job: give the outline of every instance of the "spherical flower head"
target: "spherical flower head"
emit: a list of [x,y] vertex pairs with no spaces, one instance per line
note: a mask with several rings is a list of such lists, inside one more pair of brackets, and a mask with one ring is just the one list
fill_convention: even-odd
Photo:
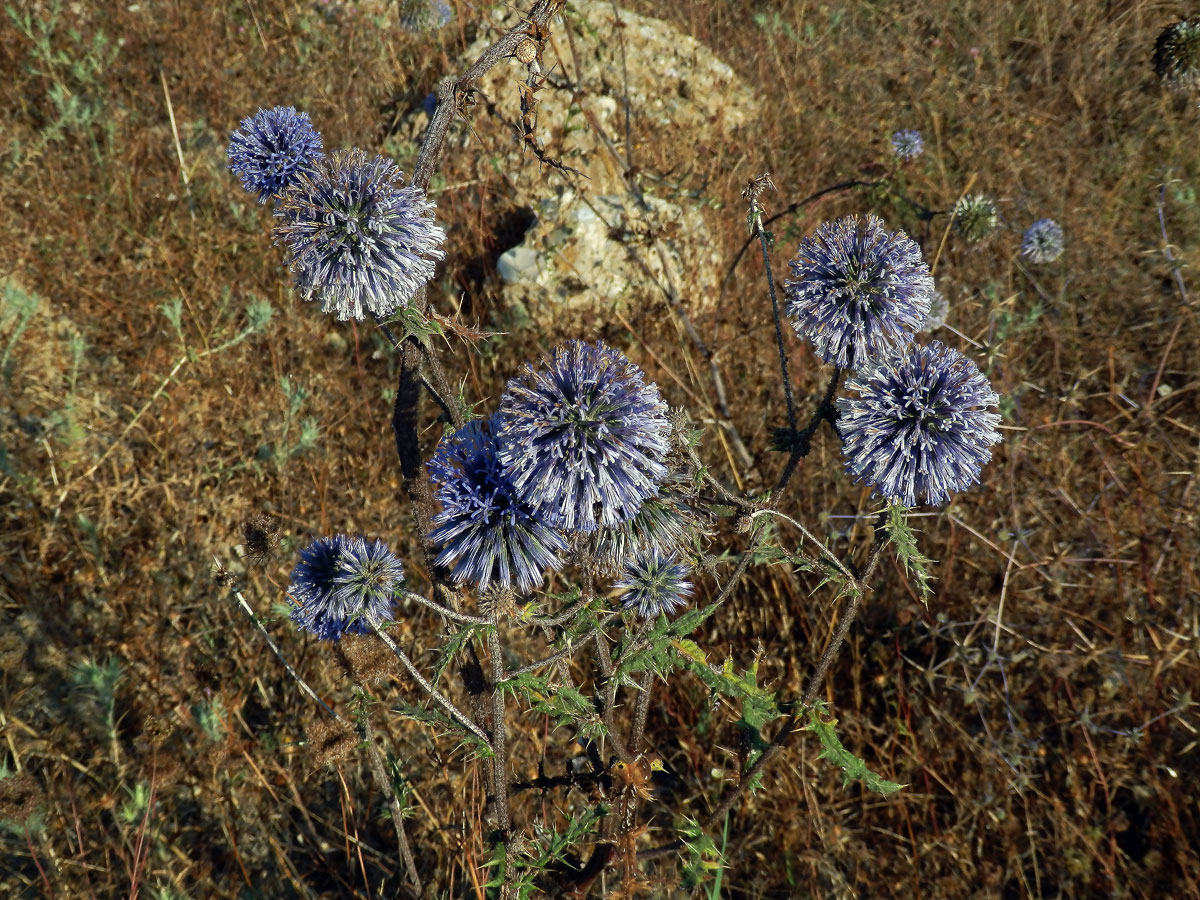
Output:
[[656,619],[660,613],[672,614],[684,607],[692,591],[688,568],[679,562],[676,556],[653,550],[636,555],[626,564],[622,576],[613,584],[621,593],[622,604],[625,609],[635,610],[644,619]]
[[646,499],[655,495],[668,470],[663,461],[669,447],[670,428],[666,407],[654,383],[646,383],[642,371],[620,352],[599,342],[592,344],[574,341],[555,349],[538,370],[527,364],[523,374],[509,381],[500,406],[503,425],[500,453],[517,489],[550,524],[565,530],[590,532],[601,526],[612,526],[633,517]]
[[822,224],[814,234],[801,240],[796,258],[790,262],[793,279],[785,282],[786,310],[798,334],[812,343],[819,358],[844,369],[863,365],[867,359],[907,344],[925,320],[934,288],[933,278],[917,244],[902,231],[888,232],[880,218],[851,216]]
[[403,566],[383,541],[337,535],[317,539],[300,553],[300,560],[291,572],[289,593],[298,604],[290,616],[298,626],[313,633],[321,640],[337,640],[345,634],[372,632],[371,623],[392,620],[393,593],[404,577]]
[[913,160],[923,153],[923,139],[920,131],[909,129],[896,131],[891,138],[891,142],[894,154],[899,159],[905,161]]
[[994,231],[999,221],[998,209],[994,201],[985,194],[966,194],[958,200],[954,208],[952,223],[954,231],[971,244],[982,240]]
[[1048,218],[1043,218],[1033,223],[1024,233],[1020,253],[1024,257],[1032,263],[1041,264],[1053,262],[1061,256],[1064,250],[1064,234],[1062,228],[1054,221]]
[[1156,41],[1153,57],[1154,69],[1161,82],[1170,89],[1182,93],[1195,92],[1200,86],[1200,17],[1190,17],[1168,26],[1161,32]]
[[404,306],[434,275],[434,261],[442,259],[445,232],[433,219],[434,206],[418,187],[404,187],[402,171],[391,161],[356,149],[337,151],[315,163],[312,172],[301,177],[296,186],[287,191],[276,208],[275,240],[285,246],[298,289],[305,300],[320,299],[323,312],[334,313],[339,320],[363,320],[368,313],[383,318]]
[[992,457],[990,447],[1002,439],[996,429],[1001,417],[986,410],[997,405],[999,399],[976,364],[957,351],[933,340],[928,346],[911,345],[905,352],[873,361],[872,365],[848,380],[847,387],[860,395],[854,398],[838,398],[838,425],[848,472],[874,488],[877,495],[911,507],[921,498],[930,505],[943,505],[953,492],[963,490],[977,482],[982,465]]
[[545,572],[560,569],[567,545],[562,535],[543,521],[516,489],[499,455],[498,432],[502,422],[498,414],[487,419],[472,421],[442,441],[428,467],[442,510],[433,517],[434,529],[428,538],[440,550],[435,562],[449,569],[454,582],[470,584],[482,591],[493,586],[528,591],[541,583]]
[[241,120],[239,129],[233,132],[227,151],[230,169],[240,180],[246,191],[258,194],[258,203],[264,204],[271,199],[277,199],[285,189],[297,183],[301,175],[311,172],[313,163],[323,157],[321,135],[314,130],[308,114],[299,112],[294,107],[279,107],[261,109],[254,115]]
[[683,489],[686,478],[673,473],[661,485],[657,496],[647,499],[633,517],[615,526],[600,528],[588,535],[590,542],[586,555],[595,562],[601,574],[607,575],[619,573],[628,561],[639,554],[655,551],[665,554],[683,552],[690,548],[694,537],[705,533],[705,525]]
[[922,332],[931,332],[945,325],[949,314],[949,301],[941,290],[935,290],[931,300],[928,314]]
[[401,27],[410,32],[419,32],[441,28],[450,22],[453,16],[453,12],[449,4],[443,0],[400,0],[399,19]]

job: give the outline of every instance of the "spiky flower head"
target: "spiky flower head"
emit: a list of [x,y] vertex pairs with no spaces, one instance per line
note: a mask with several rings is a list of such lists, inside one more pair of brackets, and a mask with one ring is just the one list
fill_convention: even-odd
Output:
[[1052,219],[1044,218],[1033,223],[1024,233],[1020,253],[1031,262],[1040,264],[1053,262],[1061,256],[1064,250],[1064,230]]
[[442,441],[428,466],[442,510],[434,516],[430,541],[440,549],[436,562],[450,570],[453,581],[470,584],[481,590],[494,586],[528,591],[542,582],[545,572],[560,569],[567,546],[563,536],[543,521],[517,491],[498,453],[499,414],[484,420],[473,420]]
[[922,331],[928,333],[945,326],[949,313],[949,301],[941,290],[935,290],[930,304],[930,308]]
[[971,244],[982,240],[994,231],[999,221],[998,209],[995,203],[989,196],[982,194],[966,194],[959,199],[954,207],[952,224],[954,231]]
[[279,197],[284,190],[297,182],[300,176],[311,171],[313,163],[323,156],[321,135],[315,131],[308,114],[299,112],[293,107],[278,106],[271,109],[260,109],[255,115],[244,118],[231,136],[227,151],[230,170],[240,179],[245,191],[258,194],[258,201],[261,205]]
[[371,622],[391,621],[394,593],[404,576],[403,566],[383,541],[340,535],[319,538],[300,553],[300,560],[291,572],[289,594],[299,604],[290,617],[299,627],[312,633],[322,640],[337,640],[347,633],[367,634],[372,631]]
[[449,4],[443,0],[399,0],[399,22],[402,28],[411,32],[421,32],[440,28],[449,23],[453,16],[453,12]]
[[611,527],[602,527],[587,535],[583,556],[596,564],[600,573],[604,575],[618,574],[630,559],[639,554],[655,551],[665,554],[686,552],[692,545],[693,539],[708,532],[701,512],[694,507],[686,489],[687,479],[685,473],[673,473],[661,484],[658,495],[647,499],[632,518]]
[[669,447],[670,427],[665,406],[654,383],[646,383],[643,372],[621,353],[600,342],[592,344],[574,341],[555,349],[539,369],[527,364],[523,373],[509,381],[499,408],[504,422],[500,454],[518,490],[551,525],[571,531],[592,531],[601,526],[612,526],[633,517],[646,499],[655,495],[668,470],[663,461]]
[[986,411],[1000,400],[974,362],[956,350],[933,340],[928,346],[912,345],[900,353],[879,359],[847,381],[847,387],[859,396],[838,398],[838,423],[848,473],[873,487],[878,496],[914,507],[920,498],[929,505],[943,505],[953,492],[963,490],[977,482],[982,465],[991,458],[991,446],[1000,441],[998,414]]
[[905,161],[914,159],[922,154],[924,148],[922,135],[919,131],[911,129],[897,130],[891,137],[891,142],[894,154],[898,158]]
[[1182,93],[1195,92],[1200,86],[1200,17],[1189,17],[1168,26],[1161,32],[1156,40],[1153,61],[1155,72],[1162,83],[1170,89]]
[[686,599],[692,592],[689,569],[679,561],[678,557],[655,550],[635,555],[626,565],[622,575],[614,584],[614,588],[620,590],[623,607],[636,611],[639,616],[648,619],[657,618],[660,613],[673,614],[686,605]]
[[790,261],[793,280],[785,281],[786,309],[798,334],[812,343],[819,358],[844,369],[862,366],[868,359],[908,343],[925,320],[934,287],[933,278],[917,244],[902,231],[888,232],[880,218],[850,216],[820,225],[814,234],[801,240],[796,258]]
[[391,160],[356,149],[336,151],[315,163],[312,172],[301,177],[297,185],[285,193],[276,208],[275,240],[285,246],[298,289],[305,300],[320,299],[322,311],[336,314],[339,320],[364,319],[368,312],[383,318],[406,305],[413,295],[434,276],[434,261],[443,258],[444,231],[433,219],[434,205],[419,188],[403,185],[403,174]]

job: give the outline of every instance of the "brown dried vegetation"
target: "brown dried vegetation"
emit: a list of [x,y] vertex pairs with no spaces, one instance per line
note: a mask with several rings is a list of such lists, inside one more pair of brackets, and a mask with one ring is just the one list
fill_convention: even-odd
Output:
[[[951,301],[951,323],[1007,402],[1005,438],[980,488],[921,519],[923,550],[937,561],[937,596],[925,610],[900,569],[888,562],[827,683],[845,745],[906,790],[886,799],[847,788],[802,738],[728,821],[727,897],[1179,897],[1200,895],[1200,716],[1191,697],[1200,669],[1197,545],[1200,333],[1188,270],[1171,267],[1200,251],[1198,110],[1158,88],[1148,61],[1159,29],[1188,11],[1176,1],[794,3],[634,0],[637,11],[670,18],[759,87],[772,113],[735,146],[676,145],[633,113],[635,165],[703,203],[730,262],[745,239],[741,186],[765,170],[780,188],[767,213],[833,183],[877,177],[894,128],[921,128],[927,153],[906,175],[908,196],[945,211],[969,185],[995,195],[1011,228],[977,249],[943,241],[945,215],[926,222],[901,203],[879,210],[922,242]],[[261,614],[279,602],[298,542],[338,530],[388,538],[418,584],[428,577],[400,491],[389,422],[395,362],[370,328],[337,325],[292,298],[261,210],[225,170],[224,141],[241,116],[277,102],[308,110],[331,148],[351,144],[392,153],[408,171],[416,150],[393,139],[393,124],[422,103],[483,18],[468,2],[437,36],[379,28],[349,7],[274,0],[239,3],[73,4],[0,20],[0,260],[5,302],[0,321],[7,412],[0,421],[0,658],[0,815],[17,823],[0,834],[0,896],[367,897],[405,884],[381,788],[356,756],[317,770],[300,748],[314,711],[212,576],[213,554],[238,573]],[[513,129],[474,104],[432,191],[452,237],[434,304],[472,326],[507,328],[495,287],[494,258],[518,239],[497,224],[520,219],[491,160],[512,148]],[[723,478],[742,487],[769,484],[781,461],[766,448],[783,415],[761,261],[747,253],[716,310],[694,324],[716,354],[749,467],[710,426],[702,452]],[[423,872],[454,896],[477,896],[484,845],[482,772],[459,751],[377,708],[372,721],[413,785],[408,833]],[[739,594],[696,639],[745,665],[762,649],[761,679],[794,697],[835,624],[831,597],[779,568],[752,568]],[[733,761],[738,734],[697,681],[679,677],[650,708],[647,741],[678,780],[671,807],[701,814],[720,794],[712,773]],[[712,418],[709,373],[660,294],[649,287],[627,322],[585,316],[586,334],[629,349],[673,403]],[[869,543],[869,496],[841,475],[837,444],[825,430],[794,484],[793,511],[850,555]],[[513,330],[472,350],[453,338],[441,356],[469,397],[494,402],[509,372],[561,335]],[[294,665],[330,703],[350,696],[336,656],[277,621],[267,623]],[[869,208],[869,194],[843,190],[776,222],[778,277],[794,241],[825,218]],[[1024,272],[1014,259],[1019,229],[1044,214],[1064,225],[1069,248],[1059,264]],[[111,735],[70,677],[83,658],[120,663]],[[523,716],[517,773],[570,754],[540,716]],[[803,345],[790,341],[799,398],[820,390],[823,371]],[[242,329],[251,296],[275,307],[269,330],[212,353]],[[277,556],[262,528],[247,533],[256,568],[236,561],[244,521],[267,513],[279,520]],[[431,647],[439,626],[430,612],[404,609],[417,648]],[[533,818],[560,798],[528,792],[519,815]],[[297,443],[303,417],[320,427],[315,448]],[[279,385],[284,376],[307,393],[297,412]],[[366,654],[361,678],[391,677]],[[554,123],[540,122],[546,154],[554,157]],[[160,308],[181,301],[178,334]],[[399,676],[379,688],[413,696]],[[549,193],[565,176],[546,171]]]

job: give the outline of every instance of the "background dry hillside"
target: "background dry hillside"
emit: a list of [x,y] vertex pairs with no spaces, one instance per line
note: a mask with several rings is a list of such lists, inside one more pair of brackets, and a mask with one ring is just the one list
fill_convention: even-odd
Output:
[[[629,11],[663,19],[729,65],[756,104],[743,123],[680,141],[632,102],[630,133],[643,188],[702,221],[722,279],[745,241],[744,181],[769,169],[780,192],[766,196],[769,215],[833,184],[876,180],[891,169],[890,132],[920,128],[927,153],[903,172],[905,195],[938,213],[970,187],[998,198],[1005,227],[978,247],[946,239],[947,220],[861,186],[839,189],[775,221],[778,278],[798,239],[827,217],[875,210],[920,241],[950,302],[949,330],[936,336],[973,356],[1004,398],[1005,437],[979,488],[918,520],[939,581],[928,610],[890,560],[827,683],[845,745],[906,790],[887,799],[846,787],[809,740],[798,741],[718,834],[729,863],[719,890],[724,897],[1200,897],[1200,715],[1192,696],[1200,670],[1196,472],[1200,471],[1200,341],[1189,261],[1200,249],[1200,110],[1159,88],[1148,61],[1159,29],[1197,8],[1164,0],[630,2]],[[364,765],[317,767],[302,745],[314,712],[213,575],[213,554],[232,566],[244,519],[268,511],[283,522],[280,555],[246,574],[247,598],[266,615],[280,602],[298,544],[340,530],[386,537],[407,561],[416,535],[401,493],[389,421],[396,363],[373,330],[334,323],[292,296],[267,219],[224,167],[228,133],[257,107],[288,103],[309,112],[329,147],[353,145],[390,154],[411,170],[424,99],[485,30],[488,10],[463,0],[445,29],[411,34],[373,5],[293,1],[9,4],[0,28],[0,368],[6,402],[0,429],[0,820],[27,820],[0,832],[2,897],[308,898],[394,895],[401,880],[383,804]],[[495,267],[534,219],[528,195],[559,196],[564,178],[517,157],[497,98],[482,97],[456,130],[432,193],[451,236],[432,296],[439,309],[505,335],[471,348],[455,337],[440,347],[452,379],[489,408],[513,370],[561,337],[603,338],[626,350],[675,403],[713,420],[710,372],[659,291],[632,292],[617,310],[585,305],[559,316],[512,299]],[[784,416],[761,259],[747,252],[721,294],[680,281],[679,294],[724,377],[741,457],[723,427],[709,423],[702,454],[723,479],[750,489],[770,483],[782,460],[768,446]],[[761,653],[760,679],[795,697],[834,624],[833,598],[805,576],[759,566],[697,640],[745,666]],[[386,725],[415,788],[410,833],[422,862],[456,896],[476,896],[481,846],[478,772],[417,727]],[[710,708],[703,684],[681,676],[651,709],[648,739],[680,778],[677,807],[703,810],[737,739],[728,710]],[[841,475],[838,445],[823,432],[786,505],[848,554],[870,542],[868,494]],[[268,625],[296,666],[329,698],[347,700],[333,656],[277,620]],[[1015,259],[1021,229],[1044,215],[1064,225],[1068,249],[1058,264],[1024,271]],[[824,371],[806,346],[791,340],[793,371],[802,398],[821,389]],[[562,152],[567,125],[540,121],[548,152]],[[521,721],[535,744],[546,724],[532,713]],[[435,638],[434,621],[414,615],[413,634]]]

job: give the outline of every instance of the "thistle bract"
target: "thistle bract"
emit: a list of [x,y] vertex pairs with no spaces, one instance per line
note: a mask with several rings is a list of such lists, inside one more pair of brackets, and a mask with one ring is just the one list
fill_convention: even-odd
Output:
[[1024,233],[1021,246],[1021,255],[1033,263],[1041,264],[1053,262],[1061,256],[1064,250],[1064,234],[1062,228],[1055,222],[1047,217],[1033,223]]
[[614,584],[614,588],[620,590],[623,608],[636,611],[642,618],[656,618],[660,613],[671,614],[684,607],[692,591],[688,568],[679,562],[676,556],[653,550],[636,555],[627,563],[621,576]]
[[848,380],[846,388],[858,392],[858,397],[838,399],[838,430],[841,436],[847,471],[890,501],[914,507],[920,498],[932,505],[944,504],[952,493],[976,484],[982,465],[992,457],[990,447],[1002,439],[996,430],[1000,416],[986,409],[998,405],[998,396],[975,364],[957,351],[934,340],[926,347],[914,345],[902,353],[880,359]]
[[663,461],[668,448],[669,425],[664,404],[655,385],[646,383],[642,371],[621,353],[599,342],[590,344],[574,341],[555,349],[538,370],[527,364],[523,374],[509,381],[499,409],[503,420],[500,454],[519,493],[553,526],[574,531],[592,531],[601,526],[613,526],[633,517],[646,499],[655,495],[667,471]]
[[277,199],[286,188],[295,184],[301,175],[312,171],[313,162],[322,157],[322,138],[314,129],[308,114],[299,112],[295,108],[279,106],[271,109],[260,109],[257,113],[242,120],[238,129],[233,132],[227,150],[230,170],[239,178],[245,190],[258,194],[258,203],[264,204],[271,199]]
[[491,586],[528,591],[542,582],[545,571],[559,569],[567,544],[561,535],[539,518],[517,492],[498,454],[497,431],[500,426],[500,416],[494,415],[485,421],[473,421],[442,441],[428,466],[442,510],[433,517],[434,529],[428,537],[440,550],[435,562],[449,569],[453,580],[484,590]]
[[1157,38],[1153,58],[1154,69],[1161,82],[1170,89],[1181,93],[1194,92],[1200,85],[1200,17],[1191,17],[1172,24],[1164,29]]
[[291,618],[299,627],[312,633],[322,640],[337,640],[345,634],[372,632],[370,622],[390,621],[392,617],[393,592],[404,578],[403,566],[383,541],[337,535],[317,539],[300,553],[300,560],[291,572],[289,593],[298,605],[291,614]]
[[419,188],[403,186],[401,170],[390,160],[356,150],[338,151],[321,160],[282,197],[276,209],[275,241],[284,244],[299,292],[305,300],[320,300],[322,311],[336,314],[338,320],[364,319],[368,313],[384,318],[407,304],[414,294],[434,276],[434,261],[443,258],[444,231],[433,219],[434,206]]
[[798,335],[810,341],[821,360],[845,368],[855,368],[871,358],[910,342],[925,320],[934,288],[933,278],[917,244],[901,231],[887,232],[881,219],[872,215],[862,219],[852,216],[825,223],[800,243],[796,258],[790,262],[793,279],[785,282],[786,310]]
[[970,243],[981,241],[996,229],[999,219],[997,206],[991,198],[982,194],[967,194],[960,198],[954,207],[952,223],[954,231]]
[[897,131],[892,135],[891,140],[893,151],[896,157],[902,160],[908,161],[920,156],[923,151],[923,139],[920,131],[909,129]]

